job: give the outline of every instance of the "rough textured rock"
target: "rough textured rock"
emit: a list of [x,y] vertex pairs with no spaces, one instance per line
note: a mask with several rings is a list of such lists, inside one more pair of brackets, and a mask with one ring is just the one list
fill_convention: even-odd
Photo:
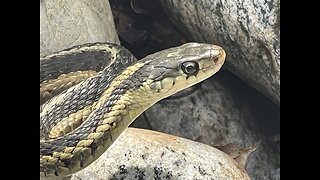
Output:
[[105,0],[70,0],[66,1],[62,0],[40,0],[40,55],[44,55],[76,45],[92,42],[110,42],[119,44],[119,40],[116,32],[109,2]]
[[280,104],[280,11],[280,1],[260,0],[253,1],[249,0],[238,1],[236,0],[199,0],[195,1],[185,0],[160,0],[165,11],[174,24],[192,40],[216,44],[221,46],[227,51],[227,68],[268,97],[272,99],[275,103]]
[[153,131],[133,128],[128,128],[108,150],[97,160],[85,169],[73,175],[71,180],[78,180],[82,179],[91,180],[101,179],[108,180],[106,179],[118,180],[122,179],[131,180],[137,179],[176,180],[213,179],[217,180],[222,179],[231,180],[235,179],[240,180],[248,180],[249,178],[245,172],[237,162],[224,153],[210,146],[178,137]]
[[[198,92],[186,98],[178,100],[171,101],[174,105],[160,103],[148,111],[153,128],[159,130],[191,139],[195,139],[202,135],[202,142],[212,145],[219,145],[232,142],[244,146],[249,146],[257,142],[258,140],[263,139],[254,125],[249,109],[242,108],[242,104],[235,103],[233,99],[232,94],[226,91],[225,84],[217,82],[210,84],[211,80],[204,84]],[[72,1],[40,0],[40,19],[41,23],[40,32],[40,53],[45,54],[79,44],[96,41],[114,42],[118,43],[118,39],[109,9],[108,1],[97,0],[91,1]],[[246,168],[253,179],[274,179],[279,178],[280,170],[276,166],[279,161],[274,158],[274,154],[270,149],[268,144],[262,143],[254,153],[249,156],[249,163]],[[167,171],[163,165],[162,169],[155,168],[145,168],[145,171],[156,173],[162,177]],[[131,158],[132,166],[127,165],[125,170],[132,170],[132,172],[142,172],[135,169],[135,161]],[[109,164],[103,163],[99,171],[108,171]],[[124,173],[123,167],[116,167],[120,168],[115,175],[115,179]],[[95,179],[94,171],[85,171],[91,178],[89,179]],[[201,94],[205,95],[199,99],[191,98]],[[77,176],[72,179],[88,179]],[[137,145],[124,143],[127,146],[135,146]],[[113,163],[119,159],[113,157]],[[158,167],[156,163],[149,167]],[[192,108],[196,102],[196,109]],[[179,107],[179,111],[172,110]],[[188,113],[180,117],[181,113]],[[142,173],[136,177],[138,178],[144,174]],[[204,102],[198,102],[204,99],[207,100]],[[140,123],[144,121],[140,117]],[[232,61],[229,57],[227,61]],[[204,172],[200,170],[198,174]],[[157,172],[162,172],[161,175]],[[169,172],[168,177],[171,177]]]
[[267,180],[271,179],[274,170],[279,169],[279,161],[278,157],[271,147],[271,145],[265,141],[266,138],[260,133],[258,128],[255,123],[255,118],[251,112],[242,104],[235,100],[234,92],[230,91],[228,83],[220,76],[215,75],[202,83],[201,88],[194,93],[184,98],[162,101],[156,104],[146,111],[147,116],[152,128],[155,130],[182,137],[194,140],[200,138],[203,143],[215,146],[224,145],[230,143],[238,144],[244,147],[250,146],[262,140],[262,142],[259,146],[256,151],[249,155],[246,169],[249,175],[252,179]]

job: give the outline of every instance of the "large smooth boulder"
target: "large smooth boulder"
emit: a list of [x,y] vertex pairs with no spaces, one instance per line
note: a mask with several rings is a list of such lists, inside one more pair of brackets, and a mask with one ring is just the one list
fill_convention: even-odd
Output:
[[66,0],[68,1],[60,0],[40,0],[40,55],[42,56],[73,46],[91,42],[107,42],[119,44],[119,40],[117,34],[109,2],[104,0]]

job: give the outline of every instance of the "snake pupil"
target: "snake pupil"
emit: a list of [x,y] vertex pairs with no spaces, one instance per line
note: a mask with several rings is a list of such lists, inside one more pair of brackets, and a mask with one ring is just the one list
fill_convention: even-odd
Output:
[[181,64],[181,68],[184,73],[190,76],[193,75],[197,74],[199,70],[199,66],[198,63],[194,62],[185,62]]

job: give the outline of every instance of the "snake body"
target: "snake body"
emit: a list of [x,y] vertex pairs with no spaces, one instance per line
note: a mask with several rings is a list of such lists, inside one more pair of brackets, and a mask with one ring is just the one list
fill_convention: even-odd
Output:
[[188,43],[152,54],[138,61],[128,50],[121,46],[107,43],[92,43],[74,47],[40,58],[40,176],[48,178],[58,178],[65,177],[84,168],[96,160],[139,115],[155,103],[167,97],[206,79],[216,73],[224,63],[225,53],[221,47],[215,45],[195,43]]

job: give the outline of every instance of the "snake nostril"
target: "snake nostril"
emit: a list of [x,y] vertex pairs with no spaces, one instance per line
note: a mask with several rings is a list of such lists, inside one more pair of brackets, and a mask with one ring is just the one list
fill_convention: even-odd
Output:
[[217,63],[219,59],[217,55],[216,57],[213,58],[214,63]]

